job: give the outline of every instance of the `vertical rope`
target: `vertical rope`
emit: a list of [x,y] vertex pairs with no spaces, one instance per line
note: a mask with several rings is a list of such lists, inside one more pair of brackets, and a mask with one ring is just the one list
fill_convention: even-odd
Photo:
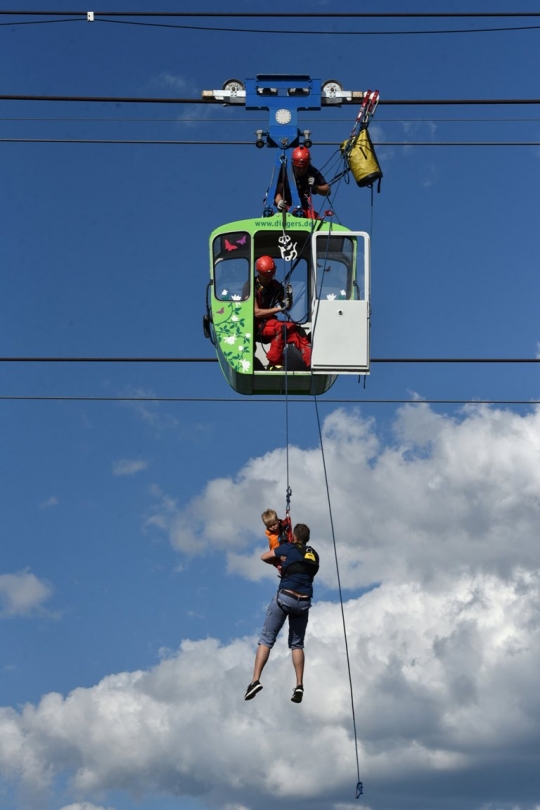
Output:
[[345,617],[337,551],[331,502],[326,464],[320,419],[317,399],[314,395],[314,400],[316,412],[324,475],[327,494],[330,521],[334,552],[342,619],[349,682],[352,714],[352,719],[355,743],[355,750],[357,773],[356,798],[358,799],[363,793],[363,785],[360,779],[360,773],[358,747],[358,741],[354,703],[354,697],[348,643]]
[[286,322],[283,326],[284,340],[284,347],[283,352],[285,361],[284,365],[285,377],[285,421],[286,443],[286,517],[290,517],[290,503],[292,492],[290,485],[289,458],[289,411],[288,388],[288,359]]

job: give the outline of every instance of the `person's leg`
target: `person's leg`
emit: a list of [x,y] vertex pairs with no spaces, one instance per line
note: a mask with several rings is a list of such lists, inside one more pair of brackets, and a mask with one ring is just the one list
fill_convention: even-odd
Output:
[[[296,677],[296,684],[291,699],[292,703],[302,703],[304,692],[303,680],[305,659],[303,646],[304,640],[304,636],[307,623],[307,610],[305,613],[305,621],[301,626],[296,628],[297,633],[291,633],[292,637],[290,641],[292,660]],[[302,636],[298,636],[298,630]],[[294,644],[299,646],[292,646]]]
[[283,331],[283,323],[275,319],[271,319],[264,324],[260,332],[261,337],[272,338],[267,354],[267,358],[270,365],[283,365],[283,353],[285,342]]
[[293,665],[295,670],[297,686],[303,686],[303,681],[304,667],[305,659],[304,650],[296,648],[291,650],[292,658]]
[[270,653],[270,647],[260,643],[257,649],[255,661],[252,681],[254,682],[260,680],[261,675],[264,668],[268,660]]
[[288,328],[289,326],[287,337],[287,341],[291,343],[299,350],[306,365],[309,368],[311,364],[311,349],[312,351],[311,343],[305,335],[299,333],[297,330],[296,324],[292,323],[288,323]]
[[310,601],[303,602],[298,600],[297,610],[289,615],[289,646],[291,650],[292,660],[296,676],[297,686],[303,685],[303,679],[305,658],[304,653],[304,641],[309,615]]
[[253,678],[247,689],[245,696],[245,700],[250,700],[263,688],[259,681],[262,672],[269,658],[270,651],[285,620],[286,615],[277,604],[276,596],[274,596],[268,607],[255,659]]

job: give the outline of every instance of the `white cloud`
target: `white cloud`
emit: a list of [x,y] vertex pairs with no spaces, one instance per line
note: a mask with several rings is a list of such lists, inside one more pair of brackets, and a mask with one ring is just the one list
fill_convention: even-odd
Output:
[[125,397],[131,397],[132,401],[123,403],[125,407],[129,408],[140,416],[142,420],[158,432],[176,429],[180,423],[175,417],[163,412],[163,403],[156,401],[152,401],[157,399],[155,392],[145,389],[128,387],[123,393]]
[[[35,706],[28,704],[18,712],[7,708],[0,712],[0,767],[7,778],[20,778],[27,789],[45,789],[57,775],[72,775],[72,789],[87,796],[107,790],[127,790],[137,794],[155,791],[178,795],[201,795],[221,807],[296,808],[301,799],[314,808],[347,807],[356,775],[349,692],[340,607],[323,601],[313,607],[307,638],[306,696],[300,708],[288,702],[295,678],[284,639],[277,644],[263,677],[264,689],[253,702],[245,703],[242,696],[251,672],[256,639],[246,638],[220,645],[216,640],[188,641],[150,671],[126,672],[108,677],[92,688],[78,688],[66,696],[48,694]],[[466,779],[472,790],[481,790],[485,800],[496,799],[497,775],[523,751],[539,750],[540,705],[536,674],[540,665],[540,577],[518,571],[510,583],[493,574],[457,577],[450,590],[428,593],[416,583],[387,584],[345,604],[362,778],[367,792],[365,809],[370,806],[370,796],[378,796],[376,808],[392,807],[390,794],[407,792],[415,808],[427,808],[438,781]],[[537,777],[534,756],[522,762],[522,784]],[[493,771],[492,786],[483,784],[486,762]],[[440,807],[455,807],[452,795]],[[520,797],[520,784],[514,784],[516,802]],[[463,801],[459,807],[480,807]]]
[[[468,406],[459,418],[438,414],[422,403],[401,408],[394,425],[391,444],[380,444],[374,421],[336,410],[324,422],[323,436],[333,518],[344,587],[365,587],[384,580],[417,581],[429,589],[466,571],[497,573],[509,578],[517,567],[534,570],[540,565],[540,546],[536,540],[540,514],[540,410],[524,416],[483,406]],[[153,517],[154,524],[167,532],[172,546],[182,553],[200,554],[211,548],[224,549],[229,556],[229,568],[254,579],[253,535],[260,537],[258,546],[265,547],[260,514],[268,506],[283,512],[286,466],[283,448],[249,461],[236,477],[211,480],[202,494],[182,510],[162,492]],[[312,540],[325,560],[333,559],[327,497],[319,448],[304,450],[292,447],[289,454],[293,522],[305,522],[312,527]],[[326,585],[335,585],[334,565],[322,565],[319,577]]]
[[191,80],[181,75],[171,73],[167,71],[163,71],[151,79],[149,83],[155,88],[161,88],[173,93],[182,94],[186,93],[191,94],[195,92],[197,88],[196,84]]
[[5,574],[0,574],[0,618],[19,616],[27,616],[43,612],[42,604],[53,594],[51,586],[28,571],[22,571],[17,573]]
[[47,508],[58,505],[59,503],[59,499],[55,496],[51,496],[46,500],[41,502],[40,505],[41,508]]
[[[532,810],[537,801],[530,788],[537,783],[535,753],[540,747],[540,695],[537,685],[540,657],[540,549],[537,538],[540,513],[540,410],[523,415],[482,406],[468,407],[457,417],[438,414],[422,403],[400,409],[389,440],[381,441],[374,421],[338,409],[327,417],[322,433],[343,586],[353,589],[379,583],[365,595],[348,599],[345,609],[364,795],[359,810],[395,810],[405,797],[414,810],[431,810],[435,795],[439,810],[454,810],[457,798],[451,786],[460,785],[459,810]],[[340,605],[320,599],[312,610],[307,640],[306,697],[299,708],[289,702],[294,679],[285,637],[277,644],[264,675],[264,690],[247,704],[242,695],[250,677],[256,639],[184,641],[177,653],[168,654],[152,670],[110,675],[94,687],[44,696],[38,704],[0,711],[0,769],[30,790],[45,790],[56,777],[71,777],[75,796],[100,797],[106,790],[197,796],[224,810],[297,810],[300,802],[314,810],[347,810],[354,797],[356,770]],[[225,550],[230,574],[254,579],[275,574],[256,558],[265,543],[259,513],[283,503],[286,481],[283,449],[250,460],[235,477],[215,479],[186,508],[154,486],[155,507],[146,524],[165,533],[182,555]],[[323,563],[316,584],[336,585],[320,448],[290,448],[293,520],[309,523]],[[509,787],[508,762],[520,774]]]
[[61,810],[113,810],[113,807],[108,807],[98,806],[88,802],[77,802],[63,807]]
[[123,459],[113,463],[113,475],[118,476],[131,476],[148,467],[148,462],[141,460],[135,460]]

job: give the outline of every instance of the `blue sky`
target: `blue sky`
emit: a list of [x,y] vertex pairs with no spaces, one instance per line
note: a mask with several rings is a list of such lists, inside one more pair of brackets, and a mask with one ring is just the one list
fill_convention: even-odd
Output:
[[[2,552],[0,568],[0,736],[0,809],[95,810],[297,810],[445,810],[458,802],[465,810],[534,810],[540,793],[533,751],[538,749],[538,622],[539,414],[534,406],[375,405],[375,399],[538,400],[537,366],[373,364],[365,389],[355,377],[343,378],[319,401],[349,630],[363,797],[354,801],[356,778],[347,674],[314,403],[290,404],[292,519],[308,523],[323,561],[307,638],[306,701],[291,712],[292,668],[283,642],[273,652],[260,697],[244,704],[258,632],[276,582],[258,559],[264,547],[259,514],[269,506],[283,512],[285,493],[285,404],[242,399],[229,389],[217,364],[1,364]],[[225,146],[1,143],[0,338],[2,356],[212,357],[201,327],[208,270],[208,236],[215,226],[260,214],[274,159],[273,151],[235,145],[266,126],[265,114],[212,106],[0,101],[1,138],[42,138],[225,141]],[[538,351],[540,147],[379,146],[377,147],[385,178],[371,212],[369,191],[342,185],[334,205],[344,225],[372,232],[372,357],[537,357]],[[378,89],[384,99],[537,99],[539,31],[422,35],[353,36],[225,33],[82,21],[22,26],[0,16],[2,94],[190,97],[260,73],[307,73],[354,90]],[[375,142],[540,141],[540,117],[536,106],[381,106],[370,127]],[[331,3],[275,0],[271,11],[305,11],[304,30],[405,31],[536,24],[537,20],[312,20],[309,11],[331,12]],[[344,139],[355,121],[354,106],[303,115],[313,134],[313,162],[321,169]],[[293,30],[295,20],[201,20],[191,24]],[[432,4],[386,2],[361,5],[363,11],[424,11]],[[467,11],[513,11],[512,3],[475,1]],[[269,11],[268,4],[237,1],[231,11]],[[149,4],[124,0],[110,10],[144,11]],[[129,401],[69,401],[61,397],[122,397]],[[207,401],[150,402],[135,398],[200,398]],[[80,4],[57,1],[48,9],[85,10]],[[353,0],[340,0],[338,12],[359,11]],[[464,10],[449,0],[436,11]],[[50,401],[7,399],[15,396],[58,398]],[[531,0],[524,0],[519,11],[537,10]],[[26,9],[17,1],[1,8]]]

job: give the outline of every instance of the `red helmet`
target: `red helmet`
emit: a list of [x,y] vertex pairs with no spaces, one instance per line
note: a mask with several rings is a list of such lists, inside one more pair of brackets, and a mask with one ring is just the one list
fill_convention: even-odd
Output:
[[255,265],[256,271],[260,274],[267,276],[268,275],[273,275],[276,271],[276,265],[274,261],[271,257],[267,255],[263,255],[257,259]]
[[293,166],[300,167],[307,167],[310,163],[310,151],[304,146],[297,146],[292,153],[292,162]]

